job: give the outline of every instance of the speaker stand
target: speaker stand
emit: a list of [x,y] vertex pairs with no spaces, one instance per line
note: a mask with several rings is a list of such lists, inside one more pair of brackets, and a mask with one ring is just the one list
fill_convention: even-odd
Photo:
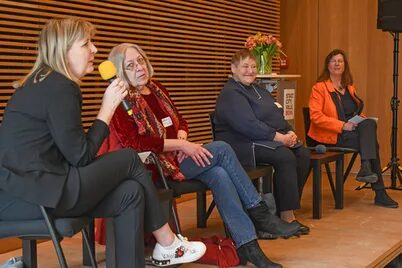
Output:
[[[399,104],[398,93],[398,65],[399,43],[399,35],[398,31],[393,33],[394,40],[393,63],[393,95],[391,99],[392,121],[391,144],[391,159],[389,163],[383,168],[382,173],[386,172],[387,170],[391,170],[391,185],[386,189],[398,190],[402,190],[402,178],[401,173],[402,169],[399,163],[399,159],[397,156],[397,140],[398,108]],[[397,180],[399,180],[399,186],[397,186]]]

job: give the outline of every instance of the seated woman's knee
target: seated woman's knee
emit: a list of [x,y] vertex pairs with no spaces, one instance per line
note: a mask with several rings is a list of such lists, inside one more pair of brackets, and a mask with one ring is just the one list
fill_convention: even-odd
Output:
[[207,176],[209,177],[207,181],[205,181],[210,188],[212,188],[215,186],[220,185],[224,185],[230,182],[231,182],[231,180],[226,170],[223,168],[219,166],[215,166],[209,170]]
[[120,200],[120,205],[122,210],[128,210],[136,208],[141,204],[144,202],[145,198],[144,199],[144,194],[142,186],[136,181],[132,180],[125,180],[115,189],[115,193],[119,196]]
[[227,143],[223,141],[215,141],[211,143],[206,146],[218,152],[219,152],[228,151],[226,152],[234,153],[234,152],[231,146]]
[[377,129],[377,124],[376,120],[369,118],[365,120],[360,123],[359,126],[362,127],[369,128],[375,130]]
[[310,160],[311,156],[311,151],[308,149],[304,147],[300,147],[300,149],[298,151],[299,157],[303,159]]
[[230,148],[231,150],[231,146],[227,143],[224,141],[215,141],[210,144],[218,148],[225,149]]
[[286,163],[286,165],[296,165],[296,157],[294,153],[288,148],[284,146],[282,146],[278,148],[277,147],[275,157],[276,163]]
[[131,158],[135,160],[139,159],[139,155],[138,154],[134,149],[130,148],[124,148],[118,151],[121,152],[119,153],[126,155],[127,158]]

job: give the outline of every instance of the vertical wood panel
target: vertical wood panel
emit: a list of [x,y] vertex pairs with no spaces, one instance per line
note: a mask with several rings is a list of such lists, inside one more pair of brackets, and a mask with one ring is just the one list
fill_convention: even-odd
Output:
[[[346,51],[348,55],[354,80],[359,94],[365,102],[365,113],[370,116],[379,116],[378,129],[378,138],[380,142],[380,151],[383,167],[389,162],[391,154],[391,147],[390,140],[392,121],[392,115],[390,105],[393,88],[392,80],[393,70],[393,39],[391,35],[376,28],[377,10],[377,0],[339,0],[335,1],[329,0],[282,0],[281,5],[281,36],[290,57],[290,67],[287,73],[300,73],[302,77],[299,83],[297,105],[298,109],[308,104],[308,100],[311,88],[322,69],[325,56],[334,48],[340,48]],[[401,157],[402,150],[401,133],[401,120],[398,120],[398,156]],[[303,126],[301,115],[296,117],[298,126]],[[399,107],[399,119],[402,114],[401,107]],[[401,91],[399,85],[398,93],[401,100]],[[402,65],[402,56],[399,54],[399,61]],[[299,135],[303,132],[298,129]]]
[[318,0],[287,0],[281,2],[281,37],[283,41],[284,47],[289,59],[289,69],[280,72],[291,74],[301,74],[301,78],[297,80],[297,89],[295,121],[297,135],[304,138],[304,129],[301,108],[308,105],[308,99],[310,94],[311,82],[316,80],[318,71],[317,55],[318,49],[318,42],[317,33],[319,26],[317,23],[318,17]]

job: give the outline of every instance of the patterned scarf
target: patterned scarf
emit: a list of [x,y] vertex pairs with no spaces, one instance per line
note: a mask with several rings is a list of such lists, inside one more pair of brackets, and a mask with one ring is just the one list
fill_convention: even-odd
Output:
[[[156,117],[146,101],[139,92],[135,91],[135,94],[128,98],[132,108],[133,114],[133,118],[138,128],[138,135],[145,135],[166,139],[166,129]],[[173,104],[165,93],[158,87],[159,83],[155,81],[150,80],[146,86],[147,86],[156,97],[158,103],[162,110],[169,115],[172,120],[175,131],[178,132],[179,123],[179,119],[176,113],[176,110]],[[185,176],[181,173],[176,160],[176,152],[165,152],[157,154],[159,158],[165,176],[169,177],[175,180],[184,180]]]

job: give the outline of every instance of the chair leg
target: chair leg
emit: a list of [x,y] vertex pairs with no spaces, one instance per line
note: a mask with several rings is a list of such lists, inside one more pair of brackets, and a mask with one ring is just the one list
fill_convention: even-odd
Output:
[[343,165],[344,157],[342,157],[342,158],[336,161],[336,187],[335,204],[335,208],[338,209],[343,209],[344,205],[343,206],[344,196],[344,188]]
[[322,215],[322,183],[321,178],[322,180],[321,171],[321,165],[319,161],[315,161],[312,163],[313,175],[313,219],[320,219]]
[[336,199],[336,192],[334,183],[332,175],[329,164],[328,163],[324,163],[326,171],[330,186],[334,199]]
[[351,158],[344,174],[343,181],[344,179],[344,183],[345,182],[349,174],[350,173],[353,166],[356,158],[358,155],[358,153],[353,153],[352,157]]
[[22,239],[22,248],[23,262],[24,268],[37,268],[37,247],[36,240],[34,240]]
[[[94,255],[95,251],[94,246],[93,244],[94,240],[90,240],[92,241],[90,242],[86,228],[84,228],[80,231],[82,232],[82,237],[85,243],[86,248],[89,255],[90,261],[92,268],[97,268],[97,265],[96,260]],[[90,223],[93,224],[93,223],[94,222]],[[83,253],[84,255],[84,252]]]
[[82,261],[84,266],[90,266],[92,265],[91,258],[91,254],[88,254],[92,252],[93,256],[95,256],[95,245],[94,226],[94,220],[91,220],[91,222],[85,228],[88,235],[88,240],[90,247],[90,249],[88,248],[84,238],[83,236],[82,243],[83,260]]
[[54,245],[59,262],[61,268],[67,268],[67,263],[63,252],[60,244],[60,240],[53,223],[49,217],[49,216],[45,208],[46,207],[40,206],[40,209],[46,223]]
[[[157,156],[153,153],[151,152],[149,156],[151,157],[153,161],[157,168],[157,169],[162,181],[165,188],[166,189],[170,189],[168,185],[162,169],[160,161]],[[172,201],[171,208],[172,215],[176,229],[176,231],[180,234],[181,234],[181,230],[178,218],[173,202]],[[197,195],[197,201],[198,199],[198,193]],[[197,203],[198,205],[198,200]]]
[[206,193],[205,191],[203,192],[197,192],[197,227],[200,228],[206,228]]
[[178,216],[176,212],[175,205],[174,207],[174,203],[172,200],[170,205],[172,214],[172,215],[176,230],[178,234],[182,234],[181,228],[179,222]]
[[216,205],[214,200],[212,200],[210,205],[206,213],[205,217],[205,221],[207,221],[212,212]]

